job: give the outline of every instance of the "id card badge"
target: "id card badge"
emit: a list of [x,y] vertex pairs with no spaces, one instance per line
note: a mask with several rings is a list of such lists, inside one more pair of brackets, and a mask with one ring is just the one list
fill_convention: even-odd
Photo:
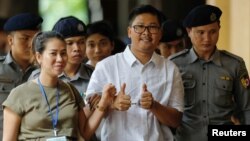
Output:
[[67,137],[65,136],[61,136],[59,137],[52,137],[45,140],[47,141],[67,141]]

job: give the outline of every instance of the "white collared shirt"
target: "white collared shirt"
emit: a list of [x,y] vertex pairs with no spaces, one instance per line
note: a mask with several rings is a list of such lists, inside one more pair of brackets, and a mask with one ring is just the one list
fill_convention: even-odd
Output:
[[[154,99],[163,105],[175,108],[179,111],[183,112],[183,100],[184,92],[180,72],[174,63],[154,53],[150,61],[144,65],[139,62],[130,50],[129,46],[127,46],[124,52],[109,57],[99,62],[94,71],[90,80],[87,90],[87,98],[94,93],[100,93],[105,84],[112,83],[116,88],[118,92],[122,83],[126,83],[125,93],[131,96],[132,103],[137,103],[139,100],[143,83],[147,84],[147,90],[152,93]],[[170,130],[167,126],[161,124],[151,112],[142,108],[138,105],[133,105],[126,111],[112,111],[105,117],[103,126],[101,132],[101,141],[115,141],[119,140],[128,141],[173,141],[173,136]]]

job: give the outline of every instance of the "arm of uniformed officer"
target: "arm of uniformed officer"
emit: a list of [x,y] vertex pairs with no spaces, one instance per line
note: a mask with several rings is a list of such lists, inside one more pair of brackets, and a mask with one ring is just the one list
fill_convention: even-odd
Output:
[[154,99],[151,92],[148,91],[147,88],[146,84],[143,84],[142,92],[140,101],[140,105],[142,108],[150,110],[162,124],[175,128],[179,126],[182,116],[182,112],[180,112],[176,109],[169,106],[165,106],[154,100]]
[[101,121],[105,114],[106,110],[110,105],[116,92],[116,90],[115,86],[111,84],[108,84],[104,86],[101,98],[96,109],[94,111],[89,118],[87,118],[86,117],[83,111],[80,114],[79,122],[80,122],[85,119],[82,118],[86,118],[86,120],[85,124],[80,125],[80,129],[81,133],[85,140],[89,140],[94,133],[98,127]]
[[6,107],[4,107],[3,116],[4,116],[3,119],[4,119],[3,122],[3,137],[2,141],[13,141],[17,140],[18,134],[19,134],[19,130],[21,123],[21,118],[17,113],[13,112],[10,108]]
[[240,120],[240,124],[249,125],[250,123],[250,80],[248,72],[244,61],[242,61],[244,60],[240,61],[239,65],[237,68],[237,75],[235,83],[234,92],[234,96],[237,107],[237,115],[236,115],[239,119]]

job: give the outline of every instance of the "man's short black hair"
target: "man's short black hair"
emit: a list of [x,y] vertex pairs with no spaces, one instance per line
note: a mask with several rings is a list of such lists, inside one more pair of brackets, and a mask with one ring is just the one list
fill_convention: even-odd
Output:
[[158,19],[160,26],[162,23],[165,19],[165,18],[164,14],[160,11],[158,10],[154,7],[150,5],[142,5],[133,9],[132,10],[129,15],[129,25],[131,25],[136,16],[137,16],[144,13],[149,13],[153,15],[156,15]]
[[106,37],[112,42],[114,41],[114,37],[115,37],[113,28],[112,28],[111,24],[107,21],[101,20],[102,21],[98,21],[88,24],[87,27],[86,34],[86,38],[87,38],[92,35],[95,34],[100,34]]

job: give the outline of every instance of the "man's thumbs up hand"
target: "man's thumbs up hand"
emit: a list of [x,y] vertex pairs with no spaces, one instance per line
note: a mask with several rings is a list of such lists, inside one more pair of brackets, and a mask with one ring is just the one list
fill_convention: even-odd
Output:
[[131,98],[128,94],[127,96],[125,92],[126,85],[124,82],[121,87],[119,93],[118,91],[118,95],[114,98],[113,104],[113,108],[114,108],[118,110],[123,111],[128,110],[131,105]]
[[154,101],[152,94],[152,93],[147,90],[147,85],[144,83],[142,87],[142,90],[140,102],[140,106],[145,109],[151,109],[153,105]]

